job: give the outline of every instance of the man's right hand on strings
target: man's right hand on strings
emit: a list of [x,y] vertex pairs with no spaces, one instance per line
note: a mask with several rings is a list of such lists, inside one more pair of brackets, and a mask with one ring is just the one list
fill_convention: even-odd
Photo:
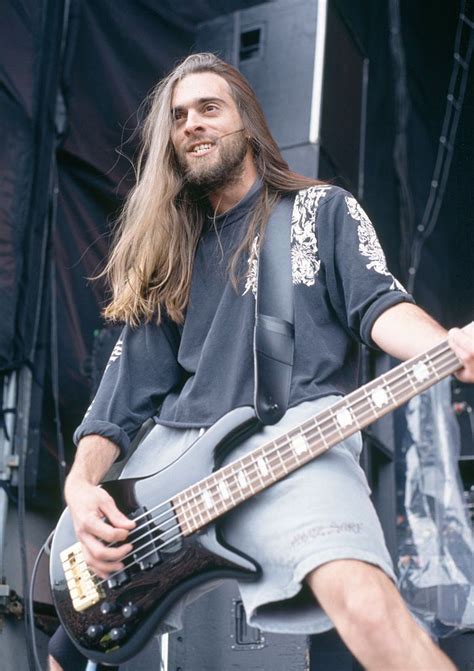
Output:
[[112,497],[102,488],[98,484],[117,456],[118,449],[111,441],[96,435],[83,438],[79,444],[75,463],[66,481],[65,497],[72,519],[77,539],[81,542],[85,561],[89,567],[101,578],[106,578],[113,572],[123,569],[122,559],[132,550],[132,545],[125,542],[129,532],[135,527],[135,523],[124,515],[117,507]]

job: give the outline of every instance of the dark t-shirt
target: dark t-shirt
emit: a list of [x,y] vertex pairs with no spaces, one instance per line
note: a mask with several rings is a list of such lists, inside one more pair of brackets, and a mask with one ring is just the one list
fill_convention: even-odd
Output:
[[[257,183],[233,209],[211,221],[199,243],[195,257],[190,298],[183,326],[178,326],[165,317],[160,325],[149,323],[135,328],[125,327],[113,352],[96,396],[74,436],[75,442],[87,434],[98,434],[113,440],[124,453],[143,422],[161,408],[157,423],[178,427],[207,427],[233,408],[253,404],[254,382],[253,357],[253,335],[258,254],[258,236],[249,257],[243,255],[237,269],[238,285],[236,290],[229,275],[229,260],[245,234],[248,216],[262,187]],[[295,354],[289,406],[331,394],[347,394],[356,384],[358,342],[374,346],[370,334],[375,321],[384,310],[402,301],[413,301],[388,270],[383,253],[370,220],[351,194],[335,186],[318,185],[296,193],[290,226],[295,318]]]

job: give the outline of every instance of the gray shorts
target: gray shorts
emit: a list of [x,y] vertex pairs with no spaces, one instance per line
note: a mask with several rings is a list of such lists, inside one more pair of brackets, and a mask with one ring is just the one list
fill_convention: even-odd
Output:
[[[226,515],[222,527],[226,541],[255,559],[263,571],[258,581],[238,583],[249,623],[265,631],[305,634],[316,633],[330,629],[333,625],[322,609],[318,606],[307,588],[303,588],[305,576],[320,565],[336,559],[354,559],[366,561],[381,568],[391,579],[395,580],[391,560],[385,544],[380,524],[369,496],[370,492],[365,475],[359,464],[361,445],[360,434],[356,434],[330,450]],[[176,429],[157,425],[137,449],[121,477],[135,477],[155,471],[183,451],[199,434],[199,429]],[[301,404],[289,410],[278,424],[268,427],[232,451],[226,462],[233,461],[305,420],[336,399],[329,397]],[[209,587],[189,595],[172,610],[166,622],[174,629],[180,626],[182,608]]]

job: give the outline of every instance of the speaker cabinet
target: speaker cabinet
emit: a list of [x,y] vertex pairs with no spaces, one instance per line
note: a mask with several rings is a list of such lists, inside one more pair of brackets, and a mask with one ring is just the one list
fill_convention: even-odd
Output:
[[368,61],[357,41],[332,3],[325,0],[278,0],[226,15],[199,25],[196,46],[197,51],[212,51],[236,67],[245,75],[255,90],[264,110],[272,132],[291,168],[308,176],[334,180],[349,189],[361,199],[363,192],[363,179]]
[[206,594],[187,607],[184,613],[182,630],[169,636],[167,670],[175,671],[363,671],[334,630],[317,637],[317,645],[314,637],[292,634],[278,634],[266,632],[248,626],[237,586],[234,581],[225,581],[215,590]]

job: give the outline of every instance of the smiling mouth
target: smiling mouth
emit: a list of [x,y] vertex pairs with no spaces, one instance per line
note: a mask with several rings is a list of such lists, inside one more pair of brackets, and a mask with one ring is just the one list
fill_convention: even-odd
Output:
[[212,149],[214,145],[210,143],[202,143],[195,146],[190,150],[187,152],[190,154],[197,156],[205,154],[210,150]]

